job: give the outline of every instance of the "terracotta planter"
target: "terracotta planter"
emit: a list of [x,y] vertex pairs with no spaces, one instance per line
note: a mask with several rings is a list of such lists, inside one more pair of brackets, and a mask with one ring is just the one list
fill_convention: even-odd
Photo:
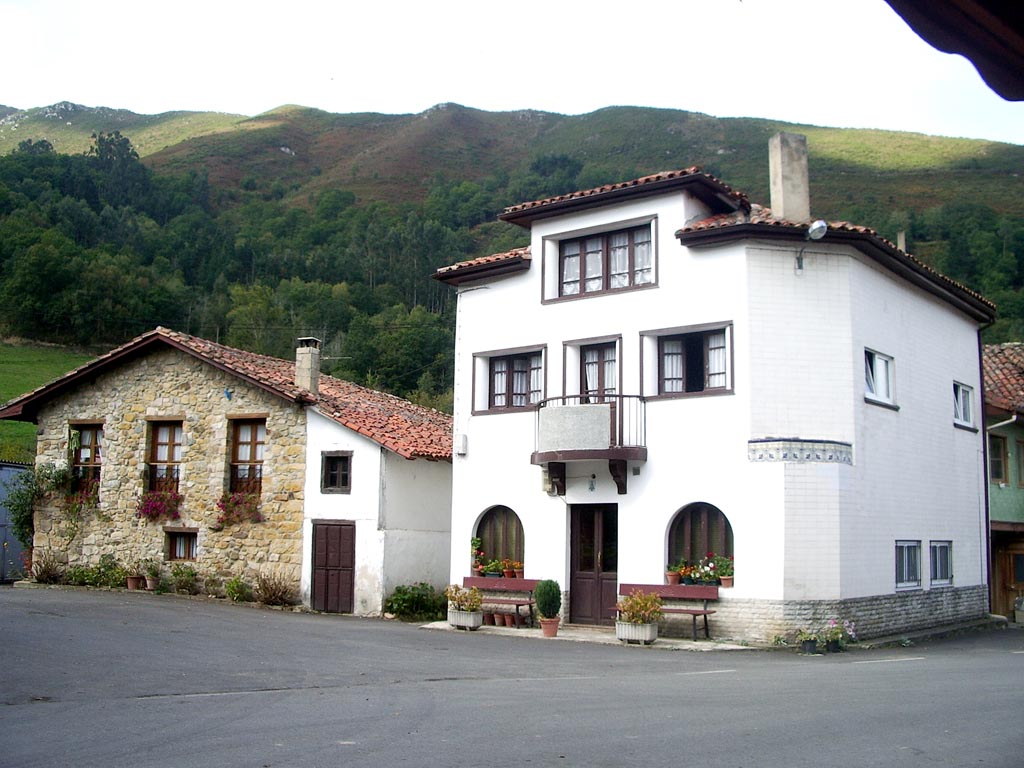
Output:
[[496,622],[495,621],[495,615],[493,612],[489,613],[485,612],[483,615],[483,625],[490,626],[494,626]]
[[666,571],[666,580],[667,584],[671,585],[675,585],[680,583],[680,575],[678,571]]
[[510,614],[503,614],[505,626],[513,628],[516,626],[516,618],[514,614],[508,613]]
[[518,569],[513,572],[515,573],[514,574],[515,578],[524,578],[524,570],[522,569]]
[[550,638],[556,637],[560,621],[560,617],[550,618],[545,618],[541,617],[540,621],[543,637]]
[[145,579],[145,589],[149,591],[153,591],[158,587],[159,583],[159,577],[151,577],[147,576]]
[[513,578],[515,577],[515,573],[514,569],[506,569],[508,570],[503,570],[503,576],[506,578]]
[[722,576],[720,579],[722,588],[733,588],[734,576]]
[[658,627],[657,623],[645,624],[637,624],[628,622],[616,621],[616,638],[627,643],[641,643],[645,645],[649,645],[657,639]]
[[142,589],[145,582],[145,578],[141,576],[127,576],[127,589],[130,591],[134,591]]

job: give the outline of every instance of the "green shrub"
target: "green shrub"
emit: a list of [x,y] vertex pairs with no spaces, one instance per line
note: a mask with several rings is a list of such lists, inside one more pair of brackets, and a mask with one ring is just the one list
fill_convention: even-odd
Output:
[[105,554],[100,557],[99,563],[94,567],[95,579],[95,586],[102,586],[114,588],[125,586],[127,577],[127,571],[111,554]]
[[253,600],[251,587],[237,575],[226,582],[224,586],[225,593],[228,598],[234,602],[249,602]]
[[534,589],[534,597],[539,615],[543,618],[554,618],[558,616],[561,608],[562,598],[560,587],[556,581],[548,579],[539,582]]
[[170,578],[174,588],[177,592],[193,595],[199,593],[198,580],[198,574],[196,570],[191,564],[176,562],[171,565],[170,572]]
[[421,582],[413,586],[401,585],[397,586],[392,594],[385,600],[384,610],[404,621],[431,621],[443,619],[446,615],[447,599],[443,594],[439,594],[433,586],[426,583]]
[[64,582],[66,573],[64,565],[53,552],[47,551],[40,553],[34,551],[32,571],[35,582],[46,584],[58,584]]
[[258,601],[267,605],[291,605],[296,603],[294,585],[282,575],[270,573],[261,573],[257,576],[255,592]]
[[95,586],[95,574],[92,568],[86,565],[72,565],[67,568],[64,577],[64,582],[73,586]]

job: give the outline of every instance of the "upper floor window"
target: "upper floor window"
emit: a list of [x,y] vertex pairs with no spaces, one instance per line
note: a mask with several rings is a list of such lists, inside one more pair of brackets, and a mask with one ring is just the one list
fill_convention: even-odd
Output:
[[998,435],[989,435],[989,476],[992,483],[1004,484],[1008,482],[1007,441],[1005,437]]
[[605,396],[618,394],[618,379],[617,346],[615,342],[584,346],[580,348],[581,362],[581,375],[580,392],[588,402],[605,402]]
[[954,423],[963,426],[973,427],[973,408],[972,404],[973,392],[972,388],[966,385],[953,381],[953,388],[954,410]]
[[617,290],[653,283],[653,248],[650,224],[638,227],[562,241],[559,246],[559,296],[571,296]]
[[351,467],[352,451],[324,451],[322,457],[321,493],[351,493]]
[[493,409],[522,407],[540,402],[542,394],[542,356],[540,352],[512,355],[489,358],[489,400],[488,407]]
[[266,440],[266,420],[238,420],[232,422],[233,426],[230,491],[259,494],[262,490],[263,459]]
[[865,375],[865,397],[871,400],[890,404],[894,403],[893,373],[894,363],[893,358],[878,352],[866,348],[864,353]]
[[727,387],[727,349],[725,328],[711,331],[689,333],[659,338],[659,394],[667,394],[700,392],[710,389],[723,389]]
[[151,439],[147,466],[149,480],[148,484],[151,491],[178,491],[179,467],[181,459],[183,440],[183,426],[181,422],[156,422],[151,425]]
[[72,427],[71,436],[73,451],[72,469],[76,478],[99,483],[103,449],[103,427],[99,424],[80,424]]

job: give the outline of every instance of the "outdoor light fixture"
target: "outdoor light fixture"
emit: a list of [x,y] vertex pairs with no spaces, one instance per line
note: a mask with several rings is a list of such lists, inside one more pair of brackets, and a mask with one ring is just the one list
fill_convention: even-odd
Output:
[[596,489],[596,475],[592,474],[588,482],[588,490],[593,493]]
[[822,239],[826,233],[828,228],[827,222],[819,219],[813,222],[808,228],[805,237],[806,240],[816,241]]

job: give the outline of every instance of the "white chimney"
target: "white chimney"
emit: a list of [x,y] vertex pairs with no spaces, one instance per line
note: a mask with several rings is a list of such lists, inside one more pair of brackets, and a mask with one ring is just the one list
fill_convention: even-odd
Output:
[[315,394],[318,394],[320,366],[320,341],[312,337],[298,338],[298,345],[296,351],[295,384]]
[[769,142],[769,157],[771,210],[775,218],[796,222],[810,221],[808,161],[806,137],[802,135],[782,132],[772,136]]

